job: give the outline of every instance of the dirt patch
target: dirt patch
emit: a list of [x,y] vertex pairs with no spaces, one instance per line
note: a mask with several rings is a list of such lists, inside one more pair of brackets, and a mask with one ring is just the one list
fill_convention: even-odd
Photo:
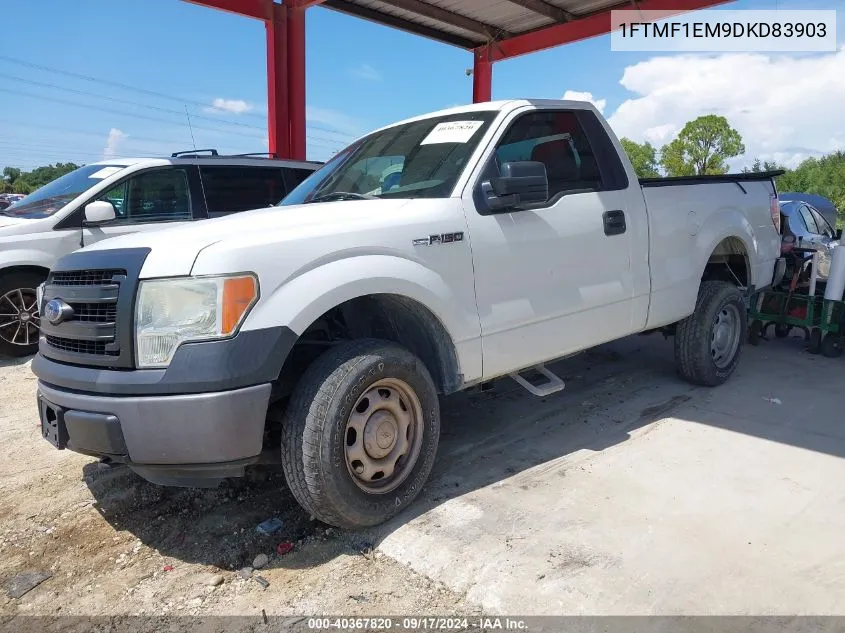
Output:
[[[4,517],[0,535],[0,615],[262,615],[320,614],[381,615],[392,613],[470,614],[476,611],[463,597],[374,551],[364,535],[338,531],[311,519],[294,502],[279,470],[255,470],[248,479],[228,481],[216,489],[172,489],[151,485],[123,466],[109,466],[68,451],[56,451],[40,438],[35,401],[35,381],[27,362],[7,362],[0,366],[0,387],[4,396],[0,411],[0,514]],[[29,579],[25,574],[50,575],[17,599],[6,593]],[[282,528],[271,536],[256,531],[256,525],[273,516],[281,520]],[[258,571],[244,572],[260,553],[268,556],[268,564]]]

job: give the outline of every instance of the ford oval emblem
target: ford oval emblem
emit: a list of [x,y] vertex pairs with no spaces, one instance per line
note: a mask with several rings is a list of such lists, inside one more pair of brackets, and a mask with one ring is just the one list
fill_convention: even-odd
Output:
[[46,305],[44,309],[44,316],[52,325],[57,325],[71,317],[74,311],[72,307],[60,299],[51,299]]

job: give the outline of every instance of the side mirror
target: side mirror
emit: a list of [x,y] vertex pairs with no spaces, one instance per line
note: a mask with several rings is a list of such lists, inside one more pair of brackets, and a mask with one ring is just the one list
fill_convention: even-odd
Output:
[[99,200],[86,204],[84,211],[84,225],[99,225],[110,221],[116,219],[116,212],[114,206],[110,202],[103,200]]
[[500,176],[481,183],[482,191],[491,209],[495,212],[506,212],[520,205],[543,202],[548,199],[548,179],[544,163],[536,161],[505,162],[501,167]]

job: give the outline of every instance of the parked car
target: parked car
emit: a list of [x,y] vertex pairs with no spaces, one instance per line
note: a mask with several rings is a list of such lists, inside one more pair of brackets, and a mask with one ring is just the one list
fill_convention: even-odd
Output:
[[319,167],[320,163],[268,159],[251,156],[222,156],[215,151],[206,155],[193,151],[165,158],[113,159],[83,166],[51,182],[0,212],[0,353],[13,356],[28,355],[37,352],[40,314],[36,305],[36,289],[60,257],[77,249],[117,235],[149,230],[276,204],[291,190]]
[[819,195],[797,192],[779,192],[778,197],[780,202],[797,201],[804,202],[812,207],[825,218],[831,226],[836,227],[839,220],[839,212],[834,203],[829,199]]
[[[838,245],[841,238],[841,230],[836,230],[820,212],[813,206],[806,202],[795,200],[778,202],[782,218],[783,243],[800,248],[811,248],[819,251],[819,259],[818,274],[820,279],[827,279],[829,274],[833,249]],[[809,256],[803,266],[809,265]]]
[[[772,173],[639,180],[618,140],[593,104],[579,102],[516,100],[456,108],[408,120],[368,134],[337,154],[282,201],[284,212],[267,209],[143,235],[123,236],[62,257],[43,288],[44,336],[31,368],[38,377],[42,433],[53,445],[125,463],[149,481],[170,485],[213,485],[263,459],[281,461],[291,492],[310,514],[333,525],[351,528],[377,524],[407,507],[422,489],[435,460],[440,424],[438,397],[509,375],[535,395],[546,396],[565,386],[543,363],[634,333],[657,330],[672,336],[679,375],[696,385],[715,386],[727,381],[737,366],[746,334],[746,294],[773,284],[780,254],[779,215]],[[89,319],[86,306],[92,297],[114,317]],[[545,378],[543,383],[530,382],[529,367]]]

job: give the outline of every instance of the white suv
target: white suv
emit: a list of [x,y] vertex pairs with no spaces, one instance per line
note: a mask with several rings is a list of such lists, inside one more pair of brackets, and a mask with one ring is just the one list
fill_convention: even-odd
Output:
[[114,236],[143,231],[277,204],[297,185],[320,167],[320,163],[269,159],[254,155],[223,156],[214,150],[194,150],[174,154],[169,158],[113,159],[83,166],[53,181],[0,212],[0,355],[23,356],[37,352],[40,318],[36,303],[36,290],[59,258],[79,248]]

